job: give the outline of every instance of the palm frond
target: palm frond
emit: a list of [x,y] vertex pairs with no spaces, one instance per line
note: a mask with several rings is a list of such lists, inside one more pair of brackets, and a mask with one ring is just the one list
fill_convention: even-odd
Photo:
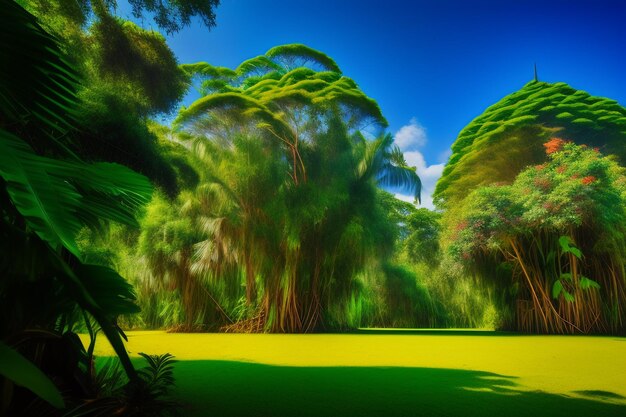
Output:
[[142,352],[138,353],[148,362],[148,367],[143,368],[138,371],[140,378],[146,383],[153,395],[158,396],[166,395],[174,384],[173,368],[175,363],[174,356],[169,353],[167,353],[160,355],[151,355]]
[[30,146],[19,138],[0,128],[0,175],[6,183],[7,190],[13,203],[39,237],[57,249],[61,244],[80,259],[80,253],[75,241],[76,234],[85,225],[94,227],[101,219],[112,220],[133,225],[137,224],[134,215],[137,208],[148,202],[153,188],[146,178],[120,165],[107,163],[89,164],[71,161],[62,161],[37,155]]
[[358,175],[362,178],[375,178],[379,185],[383,187],[388,187],[408,192],[414,195],[416,200],[420,201],[422,184],[420,179],[416,172],[415,168],[407,166],[406,162],[402,153],[397,146],[393,146],[393,138],[390,134],[386,134],[371,142],[365,142],[365,139],[361,138],[361,148],[365,146],[360,164],[359,163]]
[[81,205],[81,196],[74,186],[61,178],[52,176],[46,171],[46,167],[56,166],[58,161],[38,156],[24,141],[4,130],[0,129],[0,175],[6,183],[6,187],[12,202],[34,232],[43,240],[47,242],[54,248],[65,247],[76,256],[80,258],[80,253],[74,238],[82,226],[81,222],[75,214]]
[[105,311],[108,315],[113,316],[136,313],[140,311],[139,307],[133,302],[136,300],[135,292],[133,286],[129,283],[115,271],[107,267],[96,265],[81,264],[75,267],[75,272],[80,279],[86,289],[92,296],[96,304]]
[[40,133],[47,134],[51,131],[61,135],[75,124],[75,115],[77,76],[72,67],[66,61],[54,37],[46,32],[38,23],[35,17],[13,1],[3,1],[0,22],[0,121],[24,124],[32,120],[38,121],[33,126],[39,128]]

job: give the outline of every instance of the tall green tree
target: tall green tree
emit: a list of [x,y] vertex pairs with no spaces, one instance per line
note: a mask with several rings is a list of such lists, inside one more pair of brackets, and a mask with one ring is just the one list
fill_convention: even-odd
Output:
[[207,240],[199,249],[197,268],[218,273],[224,265],[215,251],[225,242],[234,245],[235,262],[244,272],[248,304],[258,304],[256,315],[238,327],[294,332],[319,330],[329,323],[331,307],[343,306],[355,289],[354,277],[372,257],[384,256],[393,237],[388,224],[384,220],[376,191],[376,185],[400,185],[419,195],[420,183],[416,173],[399,158],[391,136],[383,134],[373,140],[366,139],[361,131],[370,124],[381,130],[386,124],[377,104],[360,90],[354,81],[342,75],[336,63],[326,55],[302,45],[284,45],[272,49],[263,55],[244,62],[235,70],[214,67],[205,63],[183,66],[189,75],[197,80],[205,96],[180,112],[175,124],[194,137],[199,147],[206,150],[208,189],[217,197],[213,211],[206,222]]
[[500,307],[512,310],[508,326],[521,331],[548,333],[620,333],[624,331],[624,309],[626,279],[624,264],[626,228],[626,180],[625,171],[612,158],[603,156],[597,151],[555,138],[546,144],[549,162],[526,169],[509,185],[479,187],[470,196],[470,202],[448,238],[453,242],[449,247],[450,254],[467,267],[479,268],[483,279],[497,277],[488,271],[497,269],[499,264],[509,264],[510,275],[500,275],[500,280],[491,283],[500,291],[509,292],[516,286],[512,303]]

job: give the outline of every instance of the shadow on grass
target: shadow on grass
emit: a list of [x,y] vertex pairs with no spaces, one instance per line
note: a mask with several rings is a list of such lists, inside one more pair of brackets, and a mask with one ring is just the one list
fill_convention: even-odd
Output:
[[298,367],[276,366],[228,361],[181,361],[176,364],[175,370],[178,397],[190,407],[184,413],[185,417],[198,416],[227,417],[232,416],[313,417],[341,417],[446,416],[451,417],[492,416],[565,416],[570,417],[585,416],[626,416],[626,406],[605,401],[616,397],[613,393],[588,391],[584,393],[589,399],[575,398],[542,392],[527,392],[518,390],[515,378],[485,372],[449,369],[388,367]]

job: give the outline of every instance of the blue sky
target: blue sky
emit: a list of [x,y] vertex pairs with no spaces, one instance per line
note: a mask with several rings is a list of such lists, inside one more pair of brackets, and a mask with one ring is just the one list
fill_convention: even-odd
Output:
[[[547,0],[542,1],[432,0],[309,0],[223,0],[217,11],[217,26],[209,31],[197,21],[177,34],[168,37],[168,42],[181,63],[205,61],[215,65],[234,67],[244,60],[263,53],[273,46],[289,43],[304,43],[333,57],[346,75],[354,79],[369,96],[377,100],[390,124],[389,128],[407,153],[407,160],[417,167],[429,194],[442,169],[450,147],[460,130],[487,107],[532,79],[533,64],[537,63],[539,80],[551,82],[563,81],[594,95],[610,97],[626,106],[626,0],[601,1]],[[128,16],[127,8],[122,3],[119,12],[122,17]],[[152,25],[147,19],[142,25],[148,29]]]

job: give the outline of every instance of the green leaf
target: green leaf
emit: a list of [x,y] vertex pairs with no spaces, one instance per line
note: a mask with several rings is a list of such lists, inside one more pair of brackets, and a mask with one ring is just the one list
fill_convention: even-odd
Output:
[[572,274],[570,273],[562,273],[560,276],[561,279],[566,279],[564,280],[572,281]]
[[62,245],[79,258],[80,253],[76,244],[74,237],[81,227],[81,222],[74,214],[81,203],[81,197],[74,186],[60,178],[49,175],[46,169],[60,162],[36,155],[30,146],[17,137],[4,130],[0,129],[0,176],[5,180],[7,190],[14,205],[27,222],[29,227],[43,240],[49,243],[54,249]]
[[75,236],[84,225],[95,227],[103,220],[112,220],[131,225],[137,225],[134,214],[137,209],[149,201],[153,189],[148,179],[121,165],[106,163],[87,164],[82,162],[57,160],[37,155],[30,146],[19,138],[0,128],[0,175],[6,182],[7,190],[14,205],[27,222],[29,227],[43,240],[49,243],[54,249],[62,245],[80,259],[81,255],[75,241]]
[[102,309],[95,299],[96,295],[90,293],[88,289],[81,280],[61,257],[56,253],[52,253],[52,259],[56,267],[60,272],[57,278],[61,279],[75,301],[85,310],[91,314],[98,323],[118,357],[128,376],[132,380],[137,379],[137,374],[131,362],[120,335],[120,330],[114,323],[110,314]]
[[558,240],[559,244],[561,247],[563,252],[565,252],[569,251],[570,245],[572,242],[571,238],[568,236],[565,235],[558,238],[560,239]]
[[552,295],[554,299],[557,299],[561,293],[564,289],[561,281],[560,280],[556,280],[553,285],[552,290]]
[[572,294],[565,290],[563,290],[563,295],[566,301],[569,302],[574,302],[575,300],[574,296]]
[[18,352],[0,341],[0,375],[4,376],[18,385],[26,388],[56,408],[64,408],[65,406],[62,396],[58,389],[46,375],[37,367]]
[[147,178],[122,165],[111,163],[96,163],[90,164],[71,162],[57,164],[50,171],[51,175],[63,178],[75,186],[82,196],[82,200],[79,214],[85,225],[93,227],[99,220],[106,219],[133,226],[138,227],[135,214],[138,209],[148,203],[152,194],[152,186]]
[[574,247],[570,247],[568,251],[578,259],[580,260],[582,257],[582,253],[578,248]]
[[559,243],[562,249],[563,254],[564,253],[570,253],[576,257],[576,258],[581,259],[582,257],[582,253],[579,249],[574,246],[572,246],[574,242],[573,241],[569,236],[561,236],[559,239]]
[[77,276],[83,284],[86,290],[91,294],[93,299],[102,310],[109,316],[138,313],[140,309],[134,302],[136,298],[133,287],[125,279],[112,269],[107,267],[96,265],[81,264],[76,266],[74,269]]
[[580,280],[580,285],[581,289],[586,290],[593,288],[599,289],[601,287],[599,283],[591,279],[581,275]]

